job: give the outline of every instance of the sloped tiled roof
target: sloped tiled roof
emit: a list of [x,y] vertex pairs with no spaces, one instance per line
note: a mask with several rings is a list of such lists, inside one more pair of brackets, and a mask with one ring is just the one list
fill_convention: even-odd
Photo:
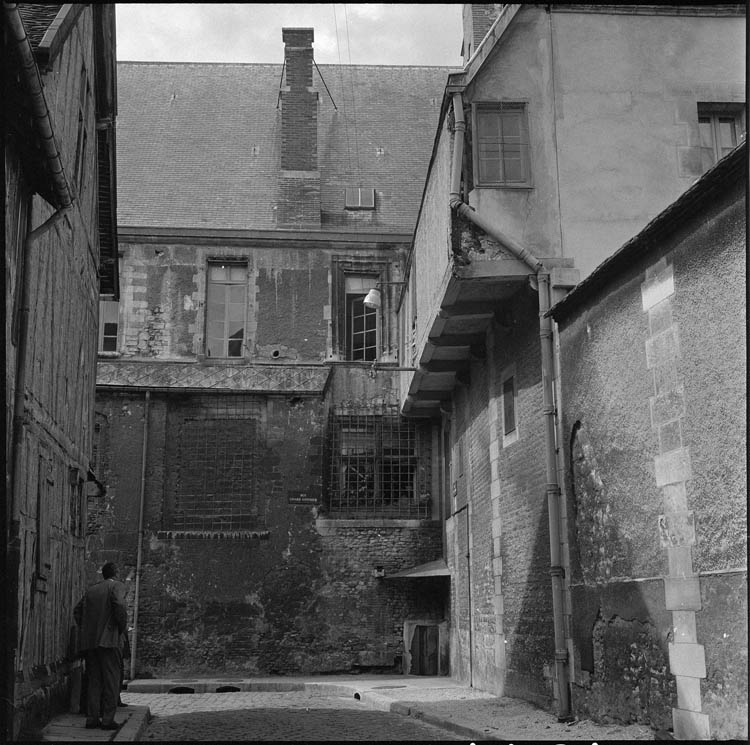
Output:
[[[275,229],[280,159],[281,112],[279,98],[282,64],[132,63],[118,63],[118,222],[121,226],[174,228]],[[414,226],[448,74],[456,69],[443,67],[321,65],[313,71],[313,85],[319,96],[318,121],[318,161],[321,178],[321,229],[386,233],[410,233]],[[348,186],[374,187],[377,194],[377,211],[345,212],[344,188]]]
[[55,19],[63,4],[31,3],[22,3],[18,5],[19,13],[23,21],[25,30],[33,50],[37,50],[45,34]]

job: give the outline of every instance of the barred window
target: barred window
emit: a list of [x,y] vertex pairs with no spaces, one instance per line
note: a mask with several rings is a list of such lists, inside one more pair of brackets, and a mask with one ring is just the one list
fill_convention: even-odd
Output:
[[427,478],[428,469],[420,468],[420,438],[414,423],[394,413],[382,414],[359,414],[332,415],[329,424],[329,440],[330,460],[328,492],[328,508],[331,516],[342,518],[363,516],[401,518],[426,518],[430,516],[431,503]]
[[179,422],[179,429],[170,451],[176,465],[172,475],[173,502],[169,524],[170,530],[219,532],[259,530],[265,527],[264,516],[259,512],[258,503],[264,476],[261,464],[265,454],[261,424],[261,405],[257,397],[241,395],[187,397],[175,407],[174,414]]

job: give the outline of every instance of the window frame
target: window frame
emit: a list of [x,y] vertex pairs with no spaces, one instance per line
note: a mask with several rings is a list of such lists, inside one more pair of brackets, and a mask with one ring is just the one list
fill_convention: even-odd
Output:
[[[344,197],[345,207],[346,210],[376,210],[375,188],[371,187],[345,187]],[[371,198],[363,204],[363,194]],[[356,193],[356,200],[353,199]]]
[[[333,519],[429,519],[432,513],[432,496],[428,502],[422,500],[420,490],[421,435],[417,425],[395,413],[331,413],[329,421],[328,447],[331,452],[329,466],[328,508]],[[363,469],[360,485],[356,472]],[[402,503],[405,494],[409,504]]]
[[[389,345],[390,333],[387,320],[392,310],[387,290],[388,285],[384,285],[381,289],[382,308],[375,309],[377,326],[376,337],[376,354],[374,360],[351,360],[348,350],[347,334],[349,326],[347,320],[347,315],[349,306],[347,296],[358,294],[364,295],[378,284],[387,282],[389,263],[379,259],[366,261],[352,259],[348,257],[339,256],[332,258],[331,305],[330,320],[331,324],[330,349],[330,358],[337,361],[370,365],[380,359]],[[347,282],[358,279],[367,280],[357,292],[351,289],[347,293]]]
[[[701,156],[701,173],[704,173],[739,144],[746,135],[745,106],[741,103],[714,103],[698,102],[697,107],[698,145]],[[734,141],[731,148],[725,153],[721,143],[720,130],[720,124],[730,121],[734,129],[733,135]],[[711,135],[710,147],[703,146],[701,126],[704,122],[709,124]],[[710,163],[704,162],[704,154],[710,151]]]
[[[345,323],[346,327],[345,356],[347,361],[358,362],[374,362],[378,360],[380,346],[379,342],[380,330],[378,308],[369,308],[363,304],[366,293],[345,293]],[[355,327],[356,311],[355,304],[361,303],[363,313],[361,317],[364,321],[364,328],[358,331]],[[373,345],[368,344],[368,337],[370,333],[374,333],[375,340]],[[362,346],[355,346],[355,339],[358,335],[362,337]],[[354,357],[357,351],[365,352],[362,357]],[[370,322],[374,322],[374,327],[367,326]],[[371,356],[367,356],[368,350],[372,350]]]
[[[531,159],[531,142],[529,116],[528,114],[529,102],[522,99],[513,99],[498,101],[480,101],[472,103],[472,135],[473,182],[475,187],[483,187],[509,189],[526,189],[533,188],[533,175]],[[519,129],[520,163],[524,172],[522,180],[510,180],[502,177],[495,180],[482,177],[482,160],[480,156],[480,144],[482,139],[479,134],[479,120],[481,115],[488,112],[499,116],[504,112],[519,112],[521,125]],[[507,158],[504,155],[502,134],[498,142],[500,167],[504,169]]]
[[[211,258],[207,260],[204,315],[204,341],[203,350],[206,360],[241,360],[247,357],[246,345],[247,341],[248,317],[248,259],[231,257],[233,258]],[[222,355],[212,355],[209,347],[210,339],[215,338],[209,336],[209,325],[212,321],[210,314],[209,289],[212,284],[228,286],[243,286],[242,336],[239,355],[229,355],[229,348],[230,342],[239,340],[226,335],[228,331],[227,326],[230,322],[228,318],[228,307],[231,303],[227,302],[227,292],[225,291],[223,303],[224,314],[223,321],[225,332],[222,338]],[[240,268],[244,269],[242,278],[236,280],[212,281],[211,276],[212,267]]]
[[[500,422],[500,431],[502,434],[502,444],[504,448],[518,441],[519,437],[519,417],[518,394],[518,385],[517,374],[515,365],[511,365],[502,370],[499,381],[499,388],[498,395],[500,399],[500,406],[498,407]],[[508,383],[510,383],[510,391],[513,414],[513,428],[508,431],[506,420],[506,398],[508,394]]]
[[[120,324],[119,323],[119,301],[104,298],[99,301],[99,309],[98,354],[107,356],[118,354]],[[113,314],[115,318],[115,330],[114,334],[105,334],[107,324],[112,326],[112,321],[107,318],[112,316]],[[115,339],[114,349],[105,349],[105,339]]]

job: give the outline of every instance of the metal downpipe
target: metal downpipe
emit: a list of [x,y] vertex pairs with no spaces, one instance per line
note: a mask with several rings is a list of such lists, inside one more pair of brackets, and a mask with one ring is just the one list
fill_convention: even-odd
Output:
[[543,263],[530,252],[481,216],[460,198],[461,171],[466,127],[461,93],[454,93],[452,98],[455,126],[451,177],[450,208],[477,226],[507,249],[536,275],[537,281],[542,369],[543,409],[545,432],[546,495],[548,510],[550,553],[550,572],[552,579],[552,596],[556,678],[558,686],[558,720],[565,721],[571,718],[567,651],[565,642],[563,585],[564,571],[561,558],[560,527],[560,503],[561,491],[557,473],[557,454],[555,430],[556,414],[553,393],[554,367],[554,348],[551,319],[544,317],[551,304],[550,274]]
[[136,568],[133,620],[133,633],[131,643],[130,680],[134,680],[137,654],[138,622],[140,591],[140,584],[142,561],[145,494],[146,472],[146,461],[148,442],[148,424],[150,397],[150,391],[146,391],[144,402],[144,420],[142,442],[142,456],[139,507],[138,534]]
[[561,489],[558,481],[556,435],[556,412],[553,394],[554,360],[554,346],[551,318],[545,316],[550,307],[551,289],[549,272],[539,272],[537,276],[538,286],[540,336],[542,363],[543,414],[545,421],[545,445],[546,491],[548,511],[550,554],[550,570],[552,585],[552,592],[556,679],[558,686],[558,721],[569,720],[571,715],[568,679],[568,657],[565,638],[564,615],[564,573],[560,536],[560,509]]

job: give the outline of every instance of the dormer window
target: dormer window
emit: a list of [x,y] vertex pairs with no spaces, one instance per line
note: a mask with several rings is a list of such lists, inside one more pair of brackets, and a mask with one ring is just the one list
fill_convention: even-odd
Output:
[[375,192],[374,188],[353,187],[355,188],[345,188],[345,208],[353,210],[375,210]]

